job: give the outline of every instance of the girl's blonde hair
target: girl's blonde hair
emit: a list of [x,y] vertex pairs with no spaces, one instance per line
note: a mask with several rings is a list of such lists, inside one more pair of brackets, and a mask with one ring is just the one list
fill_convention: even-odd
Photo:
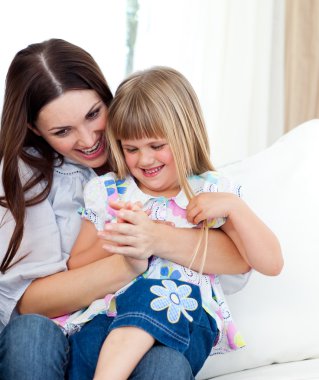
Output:
[[[194,89],[186,78],[176,70],[166,67],[154,67],[147,70],[137,72],[125,79],[119,86],[109,109],[108,124],[106,132],[110,145],[110,154],[115,170],[121,179],[130,173],[126,165],[121,144],[121,139],[164,138],[168,142],[174,158],[180,186],[189,200],[194,196],[193,192],[187,180],[188,176],[214,170],[210,157],[208,138],[200,105]],[[207,222],[205,222],[202,229],[203,233],[199,242],[190,266],[192,265],[203,240],[205,240],[204,257],[206,256],[207,244]],[[201,272],[204,264],[203,259]]]

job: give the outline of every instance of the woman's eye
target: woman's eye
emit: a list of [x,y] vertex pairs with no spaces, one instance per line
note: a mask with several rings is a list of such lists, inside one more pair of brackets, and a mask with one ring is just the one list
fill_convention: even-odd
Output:
[[100,109],[100,108],[94,110],[93,111],[88,113],[87,116],[88,119],[94,119],[99,115]]
[[69,132],[69,129],[65,128],[66,129],[61,129],[54,133],[55,136],[62,137],[66,136]]

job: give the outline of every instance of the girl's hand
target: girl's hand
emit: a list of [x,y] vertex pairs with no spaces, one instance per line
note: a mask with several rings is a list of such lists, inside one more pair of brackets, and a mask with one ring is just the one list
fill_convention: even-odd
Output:
[[108,203],[111,208],[118,211],[122,209],[125,209],[135,211],[141,211],[143,206],[141,202],[131,202],[117,201],[109,200]]
[[[116,201],[109,200],[109,205],[113,210],[118,211],[122,209],[125,209],[135,211],[140,211],[142,210],[142,206],[141,202],[137,202],[133,203],[132,202]],[[118,215],[117,218],[117,222],[120,223],[124,222]]]
[[104,231],[100,231],[98,235],[100,238],[111,242],[116,245],[111,245],[107,243],[102,247],[108,251],[115,254],[119,254],[142,260],[148,258],[155,253],[154,248],[156,243],[161,237],[157,235],[155,226],[157,224],[150,219],[146,212],[138,210],[134,211],[129,209],[122,209],[118,211],[118,216],[122,221],[122,223],[112,223],[106,224]]
[[215,192],[217,193],[201,193],[193,197],[190,201],[188,205],[186,210],[187,214],[187,220],[191,223],[196,225],[203,221],[222,217],[227,218],[236,208],[237,203],[242,201],[237,196],[231,193],[221,192],[222,193]]
[[191,199],[187,208],[187,218],[191,223],[196,224],[206,220],[222,217],[227,218],[226,222],[221,226],[221,230],[225,232],[232,240],[243,258],[249,266],[262,273],[268,275],[276,275],[280,273],[283,265],[283,260],[279,241],[273,233],[242,199],[231,193],[201,193]]
[[144,260],[138,259],[136,259],[126,256],[122,258],[125,260],[125,264],[129,267],[128,269],[130,273],[132,272],[134,273],[135,271],[136,276],[138,276],[145,272],[147,270],[148,266],[148,259],[142,259]]

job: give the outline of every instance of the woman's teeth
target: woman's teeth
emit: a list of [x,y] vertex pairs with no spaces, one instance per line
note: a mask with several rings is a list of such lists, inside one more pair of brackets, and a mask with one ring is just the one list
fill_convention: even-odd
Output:
[[100,145],[101,141],[102,140],[98,140],[95,144],[95,145],[88,149],[81,150],[81,152],[87,155],[89,155],[97,151]]

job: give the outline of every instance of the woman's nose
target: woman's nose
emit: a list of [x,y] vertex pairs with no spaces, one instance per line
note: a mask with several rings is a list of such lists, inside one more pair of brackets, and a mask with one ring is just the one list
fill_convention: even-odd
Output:
[[84,148],[89,148],[93,146],[96,141],[96,136],[94,132],[84,127],[79,133],[79,141],[80,145]]

